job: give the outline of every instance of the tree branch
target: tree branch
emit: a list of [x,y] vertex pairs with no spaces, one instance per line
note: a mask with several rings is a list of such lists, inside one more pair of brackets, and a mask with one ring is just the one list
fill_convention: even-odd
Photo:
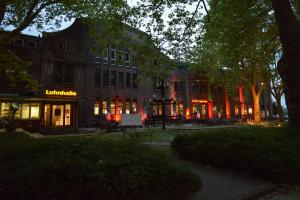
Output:
[[4,0],[0,2],[0,24],[1,24],[3,20],[5,15],[6,5],[6,0]]

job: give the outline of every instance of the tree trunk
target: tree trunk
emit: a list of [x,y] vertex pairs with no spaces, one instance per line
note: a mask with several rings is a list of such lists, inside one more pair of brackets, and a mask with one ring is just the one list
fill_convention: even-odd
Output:
[[253,102],[254,118],[254,123],[257,124],[261,122],[261,117],[260,102],[260,98],[262,93],[263,87],[264,86],[260,86],[257,91],[256,83],[254,83],[250,86],[250,90],[252,95]]
[[253,96],[253,102],[254,118],[254,123],[257,124],[261,122],[261,118],[260,103],[260,96],[259,96],[255,94],[251,96]]
[[281,42],[283,47],[283,53],[278,70],[281,77],[284,83],[284,89],[287,106],[288,110],[289,120],[289,126],[296,129],[300,127],[300,87],[298,87],[300,78],[300,26],[293,11],[289,0],[272,0],[272,4],[274,11],[277,25],[279,29],[279,33]]
[[276,98],[277,107],[277,111],[279,116],[279,120],[280,122],[284,122],[284,117],[283,108],[281,104],[281,98]]

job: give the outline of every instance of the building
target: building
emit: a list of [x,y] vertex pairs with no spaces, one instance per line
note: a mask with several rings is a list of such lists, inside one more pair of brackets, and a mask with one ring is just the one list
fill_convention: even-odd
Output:
[[[13,102],[17,102],[19,107],[15,116],[19,126],[31,131],[39,131],[41,127],[60,127],[71,128],[95,126],[98,121],[103,120],[104,115],[113,120],[120,121],[120,114],[141,113],[144,117],[148,117],[162,114],[162,98],[160,81],[152,81],[152,77],[142,77],[130,48],[115,46],[111,44],[95,51],[90,48],[96,44],[89,34],[89,26],[77,19],[71,26],[64,30],[52,33],[47,33],[42,37],[36,37],[22,34],[19,38],[12,43],[10,48],[21,58],[33,62],[29,72],[34,79],[38,81],[40,88],[39,93],[28,93],[17,88],[11,89],[1,83],[0,88],[0,118],[5,116]],[[241,87],[238,88],[237,98],[233,99],[234,103],[231,103],[223,88],[209,86],[204,73],[189,73],[187,65],[183,65],[174,71],[166,80],[164,99],[166,103],[166,116],[180,116],[184,119],[200,118],[229,117],[234,115],[239,116],[252,113],[252,105],[244,95]],[[141,32],[131,28],[127,30],[131,38],[137,38]],[[149,84],[141,84],[137,82],[138,78]]]

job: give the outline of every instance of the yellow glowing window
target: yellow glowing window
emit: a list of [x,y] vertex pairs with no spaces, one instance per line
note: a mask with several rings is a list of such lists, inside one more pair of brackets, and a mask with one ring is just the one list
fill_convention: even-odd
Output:
[[95,103],[94,106],[94,115],[99,115],[100,113],[99,114],[100,108],[100,104],[99,103]]
[[1,110],[0,115],[1,113],[0,117],[4,117],[8,116],[9,112],[9,108],[10,104],[8,103],[1,103]]
[[30,104],[23,104],[21,108],[21,118],[24,119],[29,119],[30,115]]
[[35,103],[31,104],[30,112],[31,110],[30,114],[30,118],[33,119],[38,119],[39,117],[39,112],[40,108],[39,110],[39,104],[38,103]]
[[107,102],[105,99],[102,103],[102,112],[103,114],[107,114],[108,110],[107,109]]

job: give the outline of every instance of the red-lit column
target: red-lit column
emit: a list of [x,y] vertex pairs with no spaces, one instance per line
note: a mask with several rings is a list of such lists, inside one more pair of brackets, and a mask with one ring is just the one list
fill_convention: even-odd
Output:
[[225,102],[225,106],[226,118],[230,118],[230,104],[228,96],[226,89],[224,92]]
[[243,89],[241,85],[239,87],[239,100],[241,104],[241,115],[244,115],[245,113],[245,106],[243,93]]
[[212,107],[213,103],[212,101],[208,101],[207,106],[208,104],[208,118],[211,119],[212,117],[212,109],[213,105]]

